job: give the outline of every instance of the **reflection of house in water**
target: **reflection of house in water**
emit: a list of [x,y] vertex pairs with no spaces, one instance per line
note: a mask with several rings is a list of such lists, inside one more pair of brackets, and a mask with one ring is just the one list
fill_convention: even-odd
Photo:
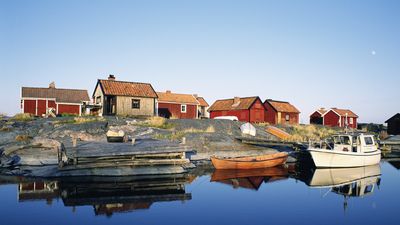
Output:
[[229,185],[236,189],[237,188],[242,188],[254,190],[258,190],[263,183],[268,183],[280,180],[288,179],[290,169],[282,166],[277,167],[267,168],[262,169],[240,170],[215,170],[211,178],[211,182],[217,182]]
[[47,204],[52,204],[52,200],[59,197],[59,190],[57,181],[37,181],[33,182],[27,182],[19,183],[18,188],[18,199],[20,202],[38,200],[46,200]]
[[80,179],[75,181],[71,180],[60,182],[60,187],[62,191],[61,195],[65,206],[82,206],[93,205],[96,215],[105,215],[110,216],[114,213],[123,212],[128,212],[141,209],[149,209],[153,203],[160,202],[182,201],[191,200],[191,194],[185,192],[185,185],[188,176],[181,175],[170,177],[156,177],[145,179],[139,177],[104,178],[92,179],[87,181]]

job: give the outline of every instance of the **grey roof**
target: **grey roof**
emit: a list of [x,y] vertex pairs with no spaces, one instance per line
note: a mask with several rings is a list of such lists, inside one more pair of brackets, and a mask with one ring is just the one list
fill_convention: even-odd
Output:
[[55,98],[56,102],[71,103],[81,103],[84,101],[90,101],[90,99],[87,90],[69,89],[47,88],[24,87],[23,87],[22,88],[22,98]]

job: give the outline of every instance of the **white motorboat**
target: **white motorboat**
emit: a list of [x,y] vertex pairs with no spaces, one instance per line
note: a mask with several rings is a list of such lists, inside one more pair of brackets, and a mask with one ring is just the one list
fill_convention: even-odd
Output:
[[381,157],[381,151],[377,147],[375,139],[373,135],[360,133],[356,133],[354,134],[340,134],[332,136],[331,140],[318,143],[310,143],[308,149],[317,168],[335,168],[358,167],[379,164]]

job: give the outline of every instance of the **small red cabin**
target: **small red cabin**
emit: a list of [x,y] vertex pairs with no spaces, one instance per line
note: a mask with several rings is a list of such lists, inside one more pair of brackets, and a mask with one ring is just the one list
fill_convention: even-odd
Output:
[[170,90],[165,92],[157,92],[158,98],[158,115],[162,117],[168,118],[185,119],[197,119],[198,117],[199,106],[200,104],[195,95],[187,94],[182,94],[172,93]]
[[264,122],[264,118],[265,108],[260,98],[258,97],[246,97],[244,98],[236,97],[232,99],[218,100],[207,110],[210,112],[210,118],[214,119],[213,118],[221,116],[236,116],[240,121],[253,123],[257,123]]
[[347,126],[351,128],[356,129],[357,127],[357,121],[358,117],[355,113],[350,110],[346,109],[331,108],[330,110],[326,110],[322,108],[322,109],[318,110],[312,114],[310,116],[310,123],[313,124],[321,124],[325,126],[338,127],[345,127]]
[[299,116],[300,112],[296,107],[292,105],[288,102],[282,101],[278,101],[269,99],[264,102],[265,110],[266,108],[265,117],[265,122],[267,122],[274,125],[277,124],[288,124],[292,125],[299,124]]
[[60,89],[56,88],[54,82],[49,85],[49,88],[22,87],[21,109],[23,113],[28,113],[32,115],[39,116],[53,116],[63,114],[72,114],[81,115],[83,110],[83,104],[90,101],[87,90],[65,89]]

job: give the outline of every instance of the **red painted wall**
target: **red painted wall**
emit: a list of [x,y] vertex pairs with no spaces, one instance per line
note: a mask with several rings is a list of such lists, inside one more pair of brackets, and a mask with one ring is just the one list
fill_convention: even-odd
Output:
[[72,105],[62,104],[58,104],[58,114],[68,113],[69,114],[75,114],[79,115],[80,110],[80,106],[78,105]]
[[265,116],[265,122],[269,123],[270,124],[276,124],[277,122],[277,112],[275,110],[269,103],[265,102],[264,105],[266,109]]
[[49,108],[53,108],[56,109],[56,105],[55,101],[53,101],[49,100],[48,102],[48,106]]
[[313,122],[323,117],[321,115],[320,113],[316,111],[315,113],[314,111],[314,113],[310,115],[310,124],[315,124]]
[[[329,111],[324,117],[324,125],[328,126],[337,127],[345,127],[346,125],[346,117],[342,117],[340,125],[339,126],[339,122],[340,116],[333,112],[334,111]],[[351,117],[348,117],[347,120],[348,127],[355,129],[357,128],[357,118],[353,118],[353,124],[350,123]]]
[[249,110],[240,110],[220,111],[211,111],[210,114],[210,118],[212,119],[216,117],[223,116],[235,116],[240,120],[238,121],[256,123],[264,122],[265,112],[265,110],[261,101],[257,100],[252,106]]
[[[158,102],[158,107],[159,115],[162,116],[166,116],[170,118],[187,119],[196,119],[197,111],[197,106],[195,105],[185,105],[187,106],[186,113],[182,113],[181,110],[181,104],[167,103]],[[169,115],[163,115],[161,114],[165,114],[166,111],[167,111]]]
[[23,109],[24,113],[28,113],[34,115],[35,115],[36,111],[36,100],[24,100],[23,103]]
[[37,103],[38,103],[37,108],[37,116],[43,116],[41,115],[46,114],[46,108],[47,100],[38,100]]
[[230,111],[211,111],[210,114],[210,118],[212,119],[216,117],[223,116],[235,116],[240,120],[238,121],[249,122],[250,115],[249,117],[249,110],[232,110]]

